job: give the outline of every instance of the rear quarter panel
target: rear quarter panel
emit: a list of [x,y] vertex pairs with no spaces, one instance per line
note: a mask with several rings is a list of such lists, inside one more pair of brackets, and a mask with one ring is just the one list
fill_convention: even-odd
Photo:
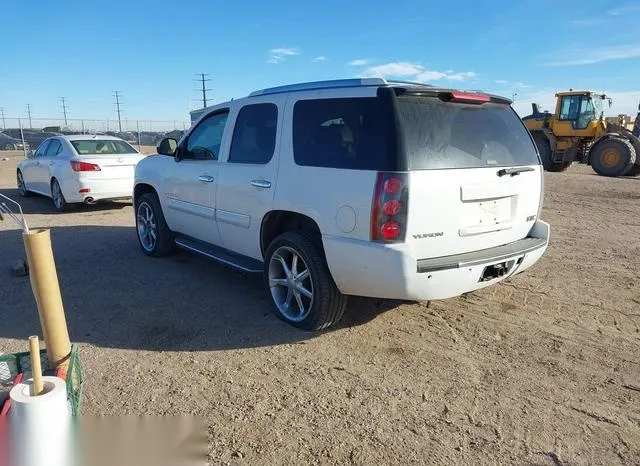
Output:
[[376,95],[376,88],[361,88],[359,89],[338,89],[310,91],[290,94],[287,101],[284,117],[284,126],[280,143],[280,159],[278,179],[274,201],[274,209],[301,213],[313,219],[318,225],[322,234],[364,240],[368,240],[370,236],[370,226],[371,204],[374,192],[376,177],[376,171],[338,169],[297,165],[294,158],[293,147],[293,112],[295,103],[300,100],[348,97],[371,97]]

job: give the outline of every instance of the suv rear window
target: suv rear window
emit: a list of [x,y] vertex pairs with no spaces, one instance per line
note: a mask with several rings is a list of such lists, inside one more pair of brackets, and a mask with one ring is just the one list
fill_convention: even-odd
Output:
[[444,102],[433,97],[402,96],[398,97],[398,111],[401,131],[408,159],[408,169],[436,169],[477,168],[491,166],[539,165],[537,152],[528,132],[514,111],[508,105],[489,103],[479,105]]
[[394,161],[393,152],[388,149],[387,127],[382,109],[382,104],[378,98],[351,98],[302,100],[295,103],[293,117],[293,137],[294,159],[297,165],[362,170],[390,170]]

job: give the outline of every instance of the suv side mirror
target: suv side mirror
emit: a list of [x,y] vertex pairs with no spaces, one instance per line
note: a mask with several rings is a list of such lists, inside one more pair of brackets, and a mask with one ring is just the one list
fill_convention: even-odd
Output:
[[175,156],[177,148],[177,140],[173,138],[163,138],[157,146],[157,150],[158,154],[171,156]]

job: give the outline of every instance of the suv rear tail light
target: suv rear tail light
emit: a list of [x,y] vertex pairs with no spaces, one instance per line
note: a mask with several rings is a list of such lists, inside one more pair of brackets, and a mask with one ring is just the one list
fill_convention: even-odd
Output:
[[71,161],[71,166],[73,170],[77,172],[86,171],[101,171],[100,167],[98,165],[85,162]]
[[383,242],[403,242],[406,235],[408,196],[409,185],[407,173],[388,172],[378,173],[375,187],[372,205],[371,222],[371,240]]

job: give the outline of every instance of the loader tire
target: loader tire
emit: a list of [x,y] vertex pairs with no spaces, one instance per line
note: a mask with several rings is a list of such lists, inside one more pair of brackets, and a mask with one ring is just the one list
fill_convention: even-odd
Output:
[[535,143],[538,149],[542,162],[543,166],[546,171],[555,172],[561,172],[566,170],[571,164],[571,162],[553,162],[552,155],[552,151],[548,139],[542,134],[537,133],[533,135]]
[[629,172],[628,172],[626,176],[628,176],[635,177],[640,175],[640,165],[636,164],[635,165],[634,164]]
[[592,167],[596,173],[602,176],[616,177],[628,175],[633,169],[636,159],[636,153],[634,148],[629,141],[621,138],[613,137],[596,144],[591,150],[591,163]]

